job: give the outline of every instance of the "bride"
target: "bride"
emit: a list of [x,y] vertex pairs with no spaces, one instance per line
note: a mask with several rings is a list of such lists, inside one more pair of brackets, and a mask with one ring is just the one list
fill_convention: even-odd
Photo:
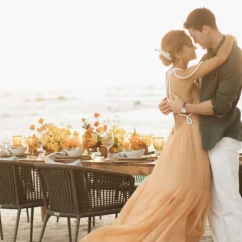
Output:
[[[198,116],[184,113],[185,114],[173,114],[174,118],[174,125],[158,161],[152,172],[139,186],[125,205],[117,218],[112,225],[105,226],[94,230],[89,234],[79,241],[84,242],[96,242],[100,241],[105,242],[123,242],[127,241],[138,242],[199,242],[204,232],[206,224],[210,201],[210,187],[211,175],[209,161],[207,152],[202,149]],[[160,58],[165,66],[171,66],[166,75],[167,96],[172,98],[174,94],[178,95],[187,103],[199,103],[199,87],[195,80],[215,69],[225,61],[230,53],[232,46],[234,40],[232,36],[227,36],[226,40],[215,57],[188,68],[189,61],[196,59],[195,47],[192,42],[191,38],[182,30],[171,30],[163,38],[161,42]]]

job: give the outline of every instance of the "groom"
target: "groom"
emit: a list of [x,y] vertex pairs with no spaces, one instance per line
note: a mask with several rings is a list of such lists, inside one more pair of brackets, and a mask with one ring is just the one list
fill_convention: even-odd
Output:
[[[215,242],[242,242],[242,199],[239,193],[238,169],[239,169],[239,151],[241,147],[242,135],[242,127],[240,110],[236,107],[240,97],[242,84],[242,52],[235,42],[230,56],[227,61],[215,70],[202,78],[199,82],[200,84],[200,103],[194,104],[184,103],[177,95],[174,100],[169,100],[163,99],[159,105],[161,112],[166,115],[172,111],[176,113],[192,113],[199,114],[200,129],[202,141],[203,149],[208,151],[213,177],[211,191],[211,207],[209,215],[209,223],[212,235]],[[188,16],[184,24],[184,28],[188,30],[195,43],[198,43],[204,49],[208,50],[207,54],[202,58],[205,60],[215,55],[225,39],[225,36],[218,30],[214,14],[209,10],[205,8],[199,8],[192,11]]]

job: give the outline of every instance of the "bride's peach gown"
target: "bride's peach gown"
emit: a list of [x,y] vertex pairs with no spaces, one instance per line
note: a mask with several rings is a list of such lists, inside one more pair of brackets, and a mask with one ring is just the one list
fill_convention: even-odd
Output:
[[[152,173],[139,186],[125,205],[117,218],[112,225],[104,226],[94,230],[84,238],[79,242],[172,242],[199,242],[204,232],[206,224],[210,200],[210,181],[211,177],[209,161],[207,152],[202,150],[198,116],[191,114],[190,119],[174,113],[174,127],[166,142],[160,157],[155,166]],[[192,93],[194,102],[198,102],[198,87],[193,84],[192,88],[188,91]],[[192,124],[189,124],[189,120],[192,120]],[[170,69],[171,75],[173,69]]]

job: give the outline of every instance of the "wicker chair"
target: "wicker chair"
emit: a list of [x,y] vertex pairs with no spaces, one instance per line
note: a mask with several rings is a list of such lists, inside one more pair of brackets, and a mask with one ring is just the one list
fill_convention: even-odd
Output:
[[44,234],[45,229],[48,219],[52,216],[67,217],[69,237],[69,241],[72,241],[70,218],[76,218],[75,236],[74,241],[77,241],[78,237],[80,219],[83,217],[88,217],[88,234],[91,230],[91,218],[96,216],[119,213],[122,208],[133,192],[134,190],[134,180],[133,176],[129,174],[103,170],[74,166],[58,165],[39,163],[34,163],[39,172],[41,181],[45,188],[43,188],[44,194],[48,194],[48,198],[44,197],[46,209],[46,214],[39,240],[41,242]]
[[[33,222],[34,208],[37,207],[44,206],[44,202],[40,188],[40,184],[37,171],[33,164],[14,161],[4,161],[0,160],[0,205],[1,209],[18,209],[16,220],[13,241],[16,241],[21,211],[24,207],[25,209],[31,208],[30,225],[30,241],[32,241],[33,233]],[[3,240],[2,224],[0,216],[0,227],[1,239]]]
[[134,175],[135,183],[135,189],[144,181],[147,176],[148,175]]

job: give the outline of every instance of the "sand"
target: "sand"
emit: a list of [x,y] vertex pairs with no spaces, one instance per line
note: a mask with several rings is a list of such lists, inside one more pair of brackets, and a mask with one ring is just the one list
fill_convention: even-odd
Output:
[[[68,238],[67,219],[65,218],[60,218],[58,223],[56,217],[52,216],[48,221],[43,240],[43,242],[67,242]],[[13,238],[15,223],[16,216],[17,214],[17,210],[12,210],[2,209],[1,212],[3,230],[4,240],[6,242],[12,242]],[[21,213],[17,239],[18,242],[25,242],[29,241],[29,229],[30,223],[27,222],[26,210],[24,208]],[[38,241],[39,236],[42,225],[41,217],[40,208],[35,208],[34,218],[33,241],[34,242]],[[94,229],[106,225],[111,224],[115,219],[115,215],[105,215],[107,216],[102,216],[102,220],[97,216],[95,220],[97,225],[91,229]],[[82,218],[80,223],[79,234],[78,240],[83,237],[87,234],[87,218]],[[208,226],[206,232],[201,241],[202,242],[213,242]],[[72,219],[71,222],[73,234],[74,234],[75,224],[75,219]]]

